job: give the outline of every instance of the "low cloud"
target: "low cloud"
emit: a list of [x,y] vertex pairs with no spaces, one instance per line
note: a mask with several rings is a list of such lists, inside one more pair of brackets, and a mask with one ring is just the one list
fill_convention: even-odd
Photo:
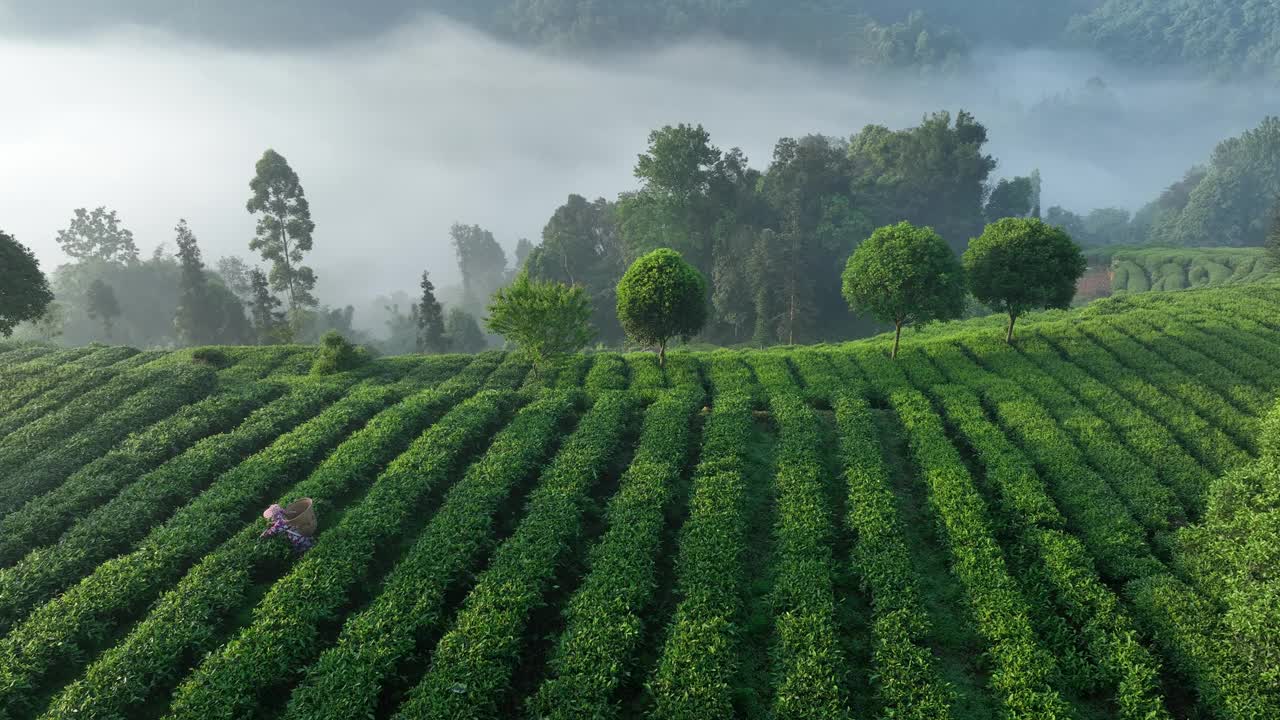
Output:
[[[1272,88],[1211,85],[1185,77],[1130,74],[1087,56],[1044,51],[981,51],[963,76],[937,80],[821,68],[754,49],[715,42],[690,43],[655,52],[576,61],[513,48],[453,24],[425,17],[370,40],[274,53],[224,48],[134,26],[73,40],[8,38],[0,47],[0,87],[6,110],[0,117],[0,227],[35,249],[48,269],[64,261],[53,240],[75,207],[108,205],[133,229],[143,252],[171,239],[177,218],[188,218],[210,262],[231,252],[246,256],[254,221],[244,210],[253,164],[267,146],[284,154],[303,179],[318,227],[310,263],[318,270],[321,300],[336,305],[413,287],[423,267],[448,284],[456,268],[446,231],[453,221],[483,224],[510,249],[521,236],[536,240],[544,222],[569,193],[608,197],[635,186],[630,170],[651,129],[671,122],[703,123],[721,148],[739,146],[763,169],[779,136],[808,134],[849,135],[869,123],[907,127],[935,109],[968,109],[988,126],[1001,177],[1041,169],[1045,182],[1044,202],[1084,210],[1099,206],[1137,207],[1207,156],[1217,141],[1255,125],[1280,105]],[[1104,78],[1106,90],[1084,90],[1093,76]],[[1066,93],[1069,101],[1045,105],[1045,99]]]

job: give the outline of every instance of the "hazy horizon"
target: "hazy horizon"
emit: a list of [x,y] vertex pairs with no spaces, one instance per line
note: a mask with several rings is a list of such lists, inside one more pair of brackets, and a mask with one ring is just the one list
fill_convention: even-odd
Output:
[[[189,220],[210,266],[227,253],[254,260],[247,248],[255,220],[243,210],[255,161],[268,146],[284,155],[303,180],[317,227],[308,263],[316,269],[321,302],[337,306],[413,288],[423,268],[447,286],[458,275],[447,229],[455,221],[487,227],[510,252],[520,236],[537,242],[544,222],[570,193],[611,198],[636,185],[630,171],[651,130],[669,123],[702,123],[722,150],[739,145],[762,170],[778,137],[814,133],[847,137],[866,125],[913,126],[927,111],[968,109],[991,131],[988,149],[1000,162],[994,177],[1025,175],[1038,166],[1044,177],[1043,206],[1061,205],[1080,212],[1109,205],[1136,209],[1209,155],[1215,144],[1277,112],[1277,90],[1263,85],[1214,85],[1174,73],[1129,73],[1087,55],[1041,50],[975,52],[971,68],[958,77],[936,78],[835,69],[717,41],[687,42],[656,51],[577,60],[506,45],[457,24],[423,16],[384,33],[343,43],[270,52],[228,47],[136,25],[61,36],[7,37],[0,49],[0,76],[10,110],[0,121],[0,153],[9,162],[0,185],[0,227],[34,249],[47,273],[66,260],[53,240],[78,206],[116,209],[144,255],[171,239],[178,217]],[[1088,100],[1087,125],[1068,112],[1032,112],[1036,102],[1068,91],[1078,97],[1092,76],[1103,77],[1111,98]]]

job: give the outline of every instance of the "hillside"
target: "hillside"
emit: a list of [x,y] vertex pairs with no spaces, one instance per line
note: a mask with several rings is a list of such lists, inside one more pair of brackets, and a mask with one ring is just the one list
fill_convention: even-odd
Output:
[[[1075,311],[1028,316],[1015,349],[1003,345],[995,317],[907,333],[898,363],[887,360],[884,340],[759,352],[673,353],[665,370],[648,354],[578,355],[558,371],[534,375],[520,358],[501,354],[379,358],[346,375],[308,376],[313,349],[300,346],[159,352],[100,346],[68,350],[0,344],[0,718],[674,718],[1280,718],[1268,604],[1254,592],[1278,581],[1249,555],[1274,546],[1240,511],[1280,455],[1280,415],[1264,423],[1280,387],[1280,284],[1251,285],[1114,297]],[[283,537],[261,539],[264,507],[312,497],[320,524],[313,547],[298,555]]]

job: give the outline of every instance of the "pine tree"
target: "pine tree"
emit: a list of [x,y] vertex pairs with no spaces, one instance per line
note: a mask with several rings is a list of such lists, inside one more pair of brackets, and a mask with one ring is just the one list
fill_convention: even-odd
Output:
[[284,325],[284,314],[279,308],[282,302],[272,294],[265,274],[258,267],[249,272],[253,298],[250,305],[251,315],[257,338],[258,345],[271,344],[280,340],[286,329]]
[[429,278],[429,272],[423,271],[420,285],[422,292],[421,301],[415,307],[414,315],[417,326],[417,346],[420,352],[440,353],[446,350],[444,319],[443,310],[434,293],[434,287]]
[[188,345],[203,345],[218,342],[221,308],[213,306],[213,300],[197,240],[183,218],[175,228],[177,253],[181,268],[179,284],[179,303],[175,313],[174,324],[181,342]]

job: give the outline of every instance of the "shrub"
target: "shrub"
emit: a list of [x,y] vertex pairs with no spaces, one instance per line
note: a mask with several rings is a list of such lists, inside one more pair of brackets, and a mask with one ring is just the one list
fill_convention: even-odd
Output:
[[368,361],[368,354],[363,348],[355,346],[335,331],[329,331],[322,336],[321,343],[311,368],[311,375],[327,375],[352,370]]

